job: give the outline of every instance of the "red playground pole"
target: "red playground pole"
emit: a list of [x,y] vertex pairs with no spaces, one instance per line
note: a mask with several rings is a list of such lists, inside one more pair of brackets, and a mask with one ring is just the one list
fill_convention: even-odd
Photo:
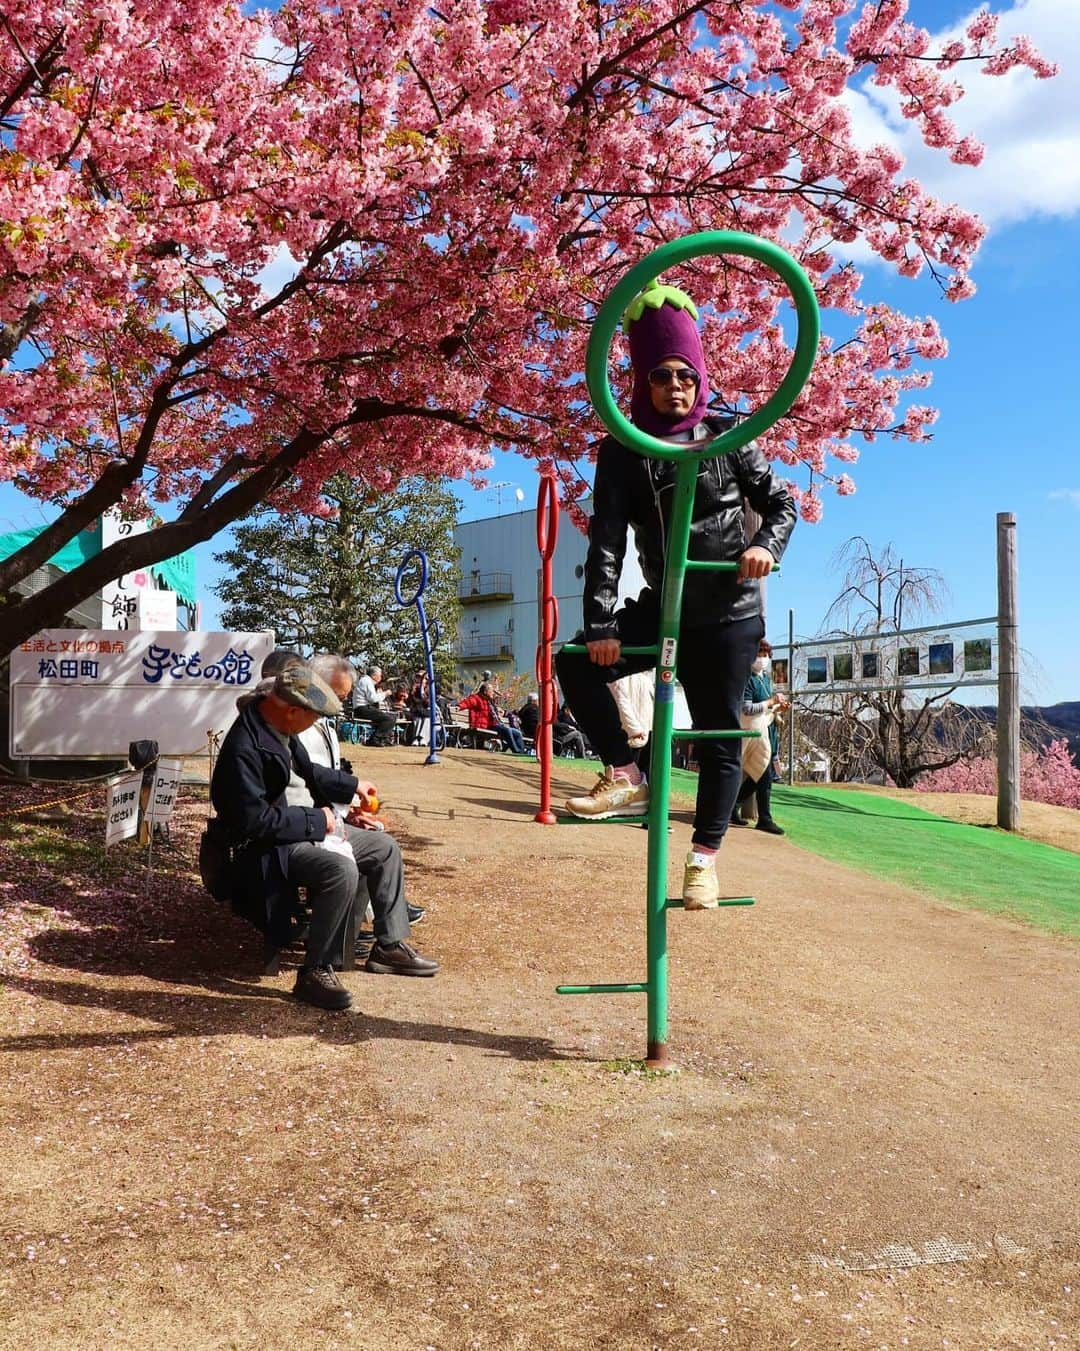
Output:
[[536,674],[539,688],[540,720],[537,732],[536,750],[540,768],[541,793],[539,810],[533,818],[538,824],[557,824],[557,819],[551,808],[551,774],[553,751],[552,730],[556,715],[555,687],[552,672],[552,651],[558,628],[558,604],[553,592],[553,558],[557,540],[559,513],[554,472],[549,471],[540,475],[537,508],[537,544],[542,560],[539,624],[539,640],[536,656]]

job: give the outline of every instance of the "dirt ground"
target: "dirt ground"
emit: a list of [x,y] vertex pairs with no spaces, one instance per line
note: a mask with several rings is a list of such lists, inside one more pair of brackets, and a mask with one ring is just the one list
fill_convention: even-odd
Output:
[[[670,916],[672,1076],[643,1073],[644,996],[558,997],[556,984],[644,979],[644,830],[534,825],[536,765],[507,756],[453,751],[435,768],[404,747],[364,758],[406,854],[411,899],[429,908],[415,941],[445,966],[432,982],[346,973],[357,1006],[348,1015],[321,1014],[291,1001],[292,972],[258,978],[259,938],[206,899],[185,873],[198,826],[194,808],[173,832],[175,853],[138,892],[95,886],[91,852],[81,875],[57,881],[32,866],[2,882],[19,927],[4,930],[0,1036],[5,1090],[0,1108],[0,1347],[80,1347],[633,1348],[1046,1348],[1078,1344],[1078,945],[928,899],[815,858],[785,840],[740,831],[724,846],[724,874],[732,894],[754,893],[755,907]],[[689,813],[675,813],[672,876],[689,837]],[[583,780],[557,773],[559,794]]]

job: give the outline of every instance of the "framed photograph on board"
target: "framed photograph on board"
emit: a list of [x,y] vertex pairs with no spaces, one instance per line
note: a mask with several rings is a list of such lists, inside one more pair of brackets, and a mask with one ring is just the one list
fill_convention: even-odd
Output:
[[933,676],[952,675],[954,667],[954,644],[950,642],[930,643],[928,651],[929,657],[929,674]]

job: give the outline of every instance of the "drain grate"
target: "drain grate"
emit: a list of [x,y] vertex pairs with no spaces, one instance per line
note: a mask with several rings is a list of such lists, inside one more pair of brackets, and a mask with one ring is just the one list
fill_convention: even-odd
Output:
[[869,1252],[843,1249],[835,1255],[810,1254],[808,1259],[814,1266],[854,1272],[889,1269],[904,1269],[930,1265],[967,1262],[995,1256],[1015,1257],[1025,1253],[1025,1249],[1003,1235],[995,1235],[990,1243],[958,1242],[944,1236],[928,1240],[917,1246],[899,1242],[890,1242]]

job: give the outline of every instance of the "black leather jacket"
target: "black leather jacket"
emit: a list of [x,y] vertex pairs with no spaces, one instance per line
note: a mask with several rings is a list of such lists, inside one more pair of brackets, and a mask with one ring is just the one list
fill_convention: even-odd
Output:
[[[586,641],[615,637],[618,583],[625,553],[628,526],[633,528],[641,568],[652,596],[642,593],[642,600],[658,607],[676,471],[674,462],[647,458],[631,451],[609,436],[599,445],[583,602]],[[797,518],[794,500],[772,472],[761,451],[753,445],[700,463],[687,557],[706,561],[736,561],[749,546],[764,546],[779,562]],[[739,580],[727,573],[687,572],[684,586],[682,626],[694,629],[741,620],[761,613],[761,587],[757,581]],[[752,539],[747,538],[744,501],[763,519]],[[713,436],[731,426],[731,419],[712,416],[705,420],[705,429]]]

